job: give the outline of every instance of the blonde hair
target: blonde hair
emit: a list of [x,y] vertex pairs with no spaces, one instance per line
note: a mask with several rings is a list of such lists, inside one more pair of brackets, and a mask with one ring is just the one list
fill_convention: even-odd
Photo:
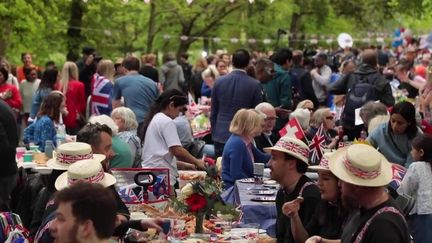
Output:
[[77,65],[73,62],[68,61],[64,63],[61,74],[61,78],[60,82],[61,86],[61,91],[65,94],[66,94],[68,87],[69,79],[78,80],[79,76],[78,69]]
[[215,80],[218,78],[219,78],[220,75],[215,66],[216,65],[209,65],[202,73],[201,75],[203,79],[205,79],[211,77]]
[[148,53],[150,54],[146,54],[142,56],[141,60],[143,64],[150,64],[155,65],[156,63],[156,55],[152,53]]
[[325,118],[327,112],[331,112],[330,108],[318,108],[313,114],[310,120],[310,126],[316,128],[317,128],[321,125]]
[[312,101],[308,99],[304,99],[306,100],[301,101],[297,104],[296,109],[301,108],[307,108],[306,106],[307,104],[311,104],[313,108],[314,106],[314,105]]
[[232,133],[240,136],[243,135],[248,135],[252,134],[253,131],[262,126],[263,118],[264,120],[264,115],[260,113],[254,109],[239,109],[241,110],[237,111],[230,125],[229,130]]
[[125,131],[127,131],[134,130],[138,128],[138,123],[136,119],[135,113],[129,108],[125,107],[118,107],[113,110],[111,114],[111,118],[118,117],[124,120]]
[[110,60],[106,59],[104,59],[100,61],[97,66],[97,73],[102,76],[111,81],[115,80],[114,79],[115,71],[114,63]]
[[207,60],[204,58],[198,58],[195,63],[194,68],[193,66],[193,71],[201,71],[205,70],[208,66]]

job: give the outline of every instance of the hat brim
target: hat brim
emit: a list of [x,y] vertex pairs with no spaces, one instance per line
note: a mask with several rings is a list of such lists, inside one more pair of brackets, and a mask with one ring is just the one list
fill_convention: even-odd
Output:
[[282,148],[276,147],[267,147],[262,149],[267,153],[271,153],[271,151],[277,151],[281,152],[286,153],[300,160],[305,163],[309,166],[309,162],[308,158],[305,157],[297,154],[293,152]]
[[[62,170],[66,171],[69,167],[71,164],[66,165],[66,164],[59,163],[56,159],[57,158],[52,158],[47,161],[46,166],[49,168],[57,170]],[[93,159],[98,161],[101,162],[105,160],[106,156],[101,154],[93,154]]]
[[[67,177],[68,172],[67,171],[63,173],[56,179],[55,184],[55,188],[59,191],[65,188],[69,187],[68,180],[68,175]],[[100,182],[96,183],[99,184],[105,187],[108,187],[114,185],[116,182],[116,180],[114,176],[110,174],[106,173],[104,173],[104,177]]]
[[330,169],[323,166],[315,165],[314,166],[310,166],[309,165],[308,170],[313,171],[330,171]]
[[392,170],[391,163],[387,161],[383,155],[381,155],[381,172],[376,178],[370,179],[363,179],[354,175],[347,170],[343,163],[347,150],[336,151],[334,155],[329,159],[329,167],[331,172],[337,177],[344,182],[359,186],[370,187],[379,187],[384,186],[390,183],[392,179],[393,175]]

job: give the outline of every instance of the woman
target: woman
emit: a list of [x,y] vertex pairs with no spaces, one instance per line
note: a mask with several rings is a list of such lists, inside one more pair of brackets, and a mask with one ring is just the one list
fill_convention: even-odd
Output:
[[36,91],[35,95],[33,97],[31,109],[30,114],[30,118],[33,119],[35,118],[38,112],[43,99],[51,93],[51,91],[55,90],[55,86],[58,79],[58,71],[55,69],[51,69],[47,70],[43,73],[41,81],[37,90]]
[[315,111],[311,117],[309,129],[305,132],[307,139],[312,140],[316,133],[322,124],[325,139],[325,146],[329,149],[335,148],[339,139],[335,130],[335,121],[334,116],[329,108],[320,108]]
[[6,68],[2,67],[0,67],[0,99],[1,99],[7,103],[15,112],[17,112],[21,109],[22,103],[21,97],[18,89],[13,85],[6,82],[9,73],[8,72]]
[[132,167],[136,168],[140,167],[141,155],[141,141],[137,135],[138,121],[137,123],[136,117],[132,110],[126,107],[118,107],[111,112],[111,117],[114,121],[118,127],[118,137],[129,145],[130,150],[132,154],[133,163]]
[[80,127],[79,124],[79,120],[82,120],[85,110],[86,105],[85,90],[84,84],[78,80],[78,68],[74,62],[66,62],[63,66],[61,79],[60,86],[60,90],[65,94],[66,100],[66,106],[69,113],[64,119],[64,123],[66,127],[68,134],[75,135],[78,131]]
[[159,83],[159,77],[158,70],[155,68],[156,64],[156,55],[152,53],[150,53],[142,56],[142,60],[141,60],[143,64],[140,70],[139,71],[140,74],[152,80],[157,83]]
[[283,212],[286,216],[290,217],[292,233],[296,243],[305,242],[309,236],[317,235],[323,238],[330,239],[340,239],[342,231],[342,225],[344,222],[347,215],[347,210],[345,210],[341,202],[341,193],[338,184],[338,178],[329,170],[328,160],[332,158],[332,155],[326,154],[323,158],[318,166],[309,166],[309,169],[318,172],[318,185],[321,195],[321,200],[312,217],[312,218],[307,225],[303,225],[300,219],[298,212],[300,208],[301,200],[298,199],[285,203],[282,208]]
[[99,62],[97,66],[97,70],[92,82],[91,107],[91,115],[107,115],[109,116],[112,110],[111,100],[110,96],[113,88],[113,83],[115,72],[114,63],[110,60],[104,59]]
[[57,91],[53,91],[45,98],[37,115],[37,120],[24,130],[24,136],[23,140],[25,144],[33,143],[39,146],[40,151],[44,152],[45,148],[45,141],[49,140],[53,141],[54,146],[56,141],[56,126],[59,122],[61,112],[62,113],[66,113],[65,98],[62,93]]
[[[186,109],[185,107],[188,102],[187,97],[180,91],[173,88],[162,93],[152,106],[143,126],[143,137],[140,139],[143,141],[142,158],[141,164],[143,168],[153,168],[155,167],[168,168],[170,172],[170,185],[173,186],[176,184],[178,175],[178,167],[181,169],[204,169],[204,162],[192,156],[187,150],[183,148],[177,133],[177,130],[173,119],[177,117],[180,113]],[[174,155],[178,161],[175,163]]]
[[37,90],[38,90],[41,80],[37,78],[37,70],[34,66],[34,68],[24,68],[25,80],[23,80],[20,84],[20,92],[23,103],[23,107],[22,108],[24,124],[27,125],[28,123],[28,119],[30,115],[32,104],[33,99]]
[[201,90],[201,94],[202,96],[211,97],[211,91],[217,78],[219,78],[220,75],[217,69],[214,65],[209,65],[207,69],[202,72],[202,78],[204,81],[202,84]]
[[207,67],[207,62],[205,58],[198,58],[192,70],[193,73],[192,78],[192,85],[191,83],[192,94],[194,95],[195,99],[196,102],[201,96],[201,91],[202,83],[204,82],[202,77],[202,73]]
[[394,106],[390,113],[390,121],[380,125],[372,131],[367,140],[370,144],[376,148],[391,162],[407,167],[413,160],[412,156],[410,155],[412,139],[422,132],[417,128],[415,116],[415,108],[410,102],[400,102]]
[[263,153],[256,148],[253,143],[255,137],[261,134],[264,117],[257,111],[253,109],[240,109],[234,116],[229,129],[232,134],[227,141],[224,147],[222,159],[222,178],[224,182],[224,186],[226,189],[234,185],[236,180],[240,179],[253,177],[253,163],[267,163],[270,158],[270,154]]
[[4,68],[9,72],[6,83],[14,85],[19,91],[19,83],[16,77],[11,73],[10,72],[11,68],[10,64],[7,60],[7,59],[3,57],[3,58],[0,59],[0,66]]

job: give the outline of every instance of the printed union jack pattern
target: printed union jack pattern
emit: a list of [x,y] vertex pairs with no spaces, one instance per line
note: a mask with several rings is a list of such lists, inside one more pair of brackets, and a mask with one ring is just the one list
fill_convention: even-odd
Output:
[[303,148],[299,145],[295,143],[281,139],[276,143],[275,147],[279,147],[286,150],[291,151],[307,158],[309,153],[308,149],[304,148]]
[[66,164],[71,164],[76,162],[76,161],[88,159],[92,159],[93,157],[93,153],[86,154],[80,155],[70,155],[62,153],[57,153],[57,157],[56,158],[58,162]]
[[346,169],[354,175],[362,179],[373,179],[380,175],[380,170],[366,171],[360,169],[355,167],[351,164],[346,156],[343,159],[343,163]]
[[143,194],[143,190],[141,189],[137,196],[133,189],[135,189],[131,186],[125,186],[121,188],[120,188],[118,192],[119,195],[122,200],[126,203],[137,203],[142,202],[144,201]]
[[323,155],[324,144],[325,142],[325,137],[323,131],[323,126],[322,123],[320,127],[317,131],[315,135],[312,139],[311,143],[309,144],[310,154],[310,159],[311,165],[318,165]]
[[110,100],[110,96],[113,86],[110,80],[109,80],[104,77],[97,74],[94,75],[94,76],[92,88],[91,105],[91,114],[94,115],[101,115],[103,114],[110,115],[111,109]]
[[391,187],[396,190],[400,185],[406,173],[406,168],[400,165],[396,164],[392,164],[392,168],[393,176],[392,180],[389,185]]
[[101,169],[97,174],[89,177],[85,178],[76,179],[68,177],[68,183],[69,185],[73,185],[79,182],[97,183],[103,180],[105,175],[103,169]]

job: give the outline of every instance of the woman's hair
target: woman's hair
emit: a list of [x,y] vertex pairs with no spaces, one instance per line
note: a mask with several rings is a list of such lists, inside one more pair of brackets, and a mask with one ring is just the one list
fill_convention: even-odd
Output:
[[326,117],[325,113],[331,112],[330,108],[320,108],[316,110],[311,117],[310,122],[310,126],[315,128],[319,128],[323,122]]
[[308,109],[302,108],[298,108],[291,113],[290,112],[289,119],[296,118],[303,130],[305,131],[308,129],[310,122],[311,117],[311,113]]
[[412,147],[418,150],[422,149],[424,152],[424,156],[423,154],[422,160],[427,162],[432,163],[432,135],[430,134],[420,134],[413,139],[412,143]]
[[119,107],[117,108],[116,108],[112,111],[111,116],[114,120],[114,117],[118,117],[124,120],[125,131],[127,131],[134,130],[138,128],[138,123],[136,119],[135,113],[129,108],[125,107]]
[[350,59],[343,61],[341,65],[340,66],[339,70],[341,74],[344,74],[345,70],[349,63],[350,65],[350,63],[354,64],[355,67],[356,65],[356,64],[354,60]]
[[112,61],[107,59],[104,59],[100,61],[97,66],[97,73],[102,76],[111,81],[115,80],[114,79],[115,71],[114,65]]
[[41,81],[38,88],[40,90],[45,89],[49,89],[53,90],[55,89],[55,85],[57,81],[58,76],[58,72],[57,69],[48,69],[43,72],[43,73]]
[[144,143],[145,137],[147,129],[150,123],[154,116],[155,115],[163,110],[168,107],[171,102],[173,102],[174,107],[177,107],[185,105],[189,102],[186,95],[180,91],[176,89],[169,89],[165,91],[164,91],[156,100],[151,107],[144,122],[142,127],[139,132],[142,143],[143,145]]
[[40,117],[45,115],[49,116],[52,120],[58,122],[60,117],[60,107],[64,99],[64,95],[61,92],[57,91],[52,91],[50,94],[43,99],[40,109],[37,116]]
[[371,119],[378,115],[387,115],[387,107],[382,103],[381,102],[369,101],[361,107],[360,112],[360,116],[363,120],[366,127],[367,127]]
[[207,61],[205,58],[198,58],[196,61],[194,66],[193,69],[194,72],[197,72],[205,70],[207,67],[208,66]]
[[265,116],[261,113],[259,112],[254,109],[240,109],[240,110],[236,112],[232,121],[231,122],[229,129],[230,132],[237,135],[250,135],[257,127],[261,127],[262,126],[262,122]]
[[314,105],[312,101],[308,99],[301,101],[297,104],[296,109],[301,108],[306,108],[307,103],[308,104],[312,104],[313,108],[314,106]]
[[112,136],[114,136],[118,134],[118,127],[117,125],[112,118],[106,115],[100,115],[96,116],[93,116],[89,118],[89,123],[92,124],[99,124],[108,126],[111,130],[112,132]]
[[67,92],[69,80],[73,79],[74,80],[78,80],[79,76],[78,69],[77,65],[73,62],[67,61],[63,66],[61,74],[61,81],[60,79],[61,86],[61,90],[65,95]]
[[4,82],[5,84],[8,78],[9,73],[7,69],[3,67],[0,67],[0,71],[3,76],[4,80]]
[[212,77],[215,81],[218,77],[219,78],[220,75],[215,66],[216,65],[209,65],[202,73],[201,75],[203,79],[205,79],[209,77]]
[[[394,105],[393,109],[391,111],[391,115],[396,114],[398,114],[402,116],[409,124],[405,131],[405,135],[406,133],[409,138],[414,138],[417,134],[418,129],[417,127],[415,109],[414,105],[409,102],[404,101]],[[391,124],[389,127],[389,131],[392,132],[391,128]],[[391,122],[391,118],[389,122],[390,124]]]
[[1,57],[0,60],[0,64],[2,64],[2,67],[4,63],[4,66],[8,71],[12,69],[11,68],[9,61],[4,57]]
[[152,64],[156,64],[156,55],[152,53],[148,53],[150,54],[146,54],[142,56],[141,60],[143,64],[151,63]]

